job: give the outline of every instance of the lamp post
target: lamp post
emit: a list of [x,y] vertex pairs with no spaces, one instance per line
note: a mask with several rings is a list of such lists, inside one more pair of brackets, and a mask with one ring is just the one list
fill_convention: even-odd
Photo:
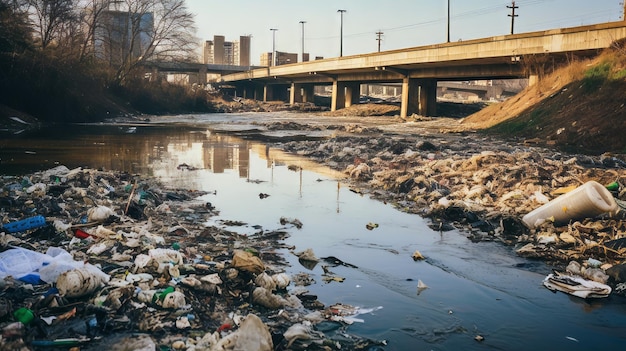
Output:
[[301,62],[304,62],[305,47],[304,44],[304,23],[305,25],[306,21],[300,21],[299,23],[301,24],[302,28],[302,42],[301,46],[302,52]]
[[340,57],[342,57],[343,41],[343,13],[347,11],[345,10],[340,9],[336,11],[340,13],[341,20],[340,29]]
[[279,29],[274,28],[271,28],[273,38],[272,55],[272,59],[270,65],[271,66],[276,66],[276,59],[275,40],[275,32]]
[[448,0],[447,3],[447,42],[450,42],[450,0]]

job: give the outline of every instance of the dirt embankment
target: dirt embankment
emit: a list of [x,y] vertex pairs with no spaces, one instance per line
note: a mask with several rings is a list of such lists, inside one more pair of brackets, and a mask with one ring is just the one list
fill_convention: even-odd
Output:
[[508,138],[520,138],[530,142],[567,151],[599,154],[607,152],[622,153],[626,152],[626,139],[623,134],[626,127],[626,51],[617,49],[606,52],[593,60],[577,61],[541,79],[539,83],[529,87],[516,96],[502,103],[489,106],[465,119],[462,123],[464,127],[478,130]]

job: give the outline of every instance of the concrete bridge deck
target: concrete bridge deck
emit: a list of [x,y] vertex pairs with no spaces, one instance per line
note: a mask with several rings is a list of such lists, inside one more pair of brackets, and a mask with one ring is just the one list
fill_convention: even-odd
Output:
[[289,102],[312,101],[312,90],[315,85],[333,85],[332,110],[349,106],[358,101],[358,85],[373,82],[402,82],[402,100],[401,115],[406,116],[413,113],[424,115],[435,115],[436,90],[437,80],[466,80],[524,78],[535,78],[543,61],[564,60],[568,55],[591,56],[608,47],[618,40],[626,38],[626,21],[620,21],[593,25],[500,36],[464,41],[446,43],[360,55],[349,56],[249,70],[244,72],[222,75],[221,82],[236,85],[242,96],[266,100],[276,97],[282,98],[289,92]]

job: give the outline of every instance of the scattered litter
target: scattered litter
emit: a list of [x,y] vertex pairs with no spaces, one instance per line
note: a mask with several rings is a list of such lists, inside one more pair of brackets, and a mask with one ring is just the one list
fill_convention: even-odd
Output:
[[601,214],[608,213],[616,211],[618,207],[611,193],[603,186],[597,182],[593,181],[589,181],[581,186],[558,197],[536,209],[524,216],[522,220],[530,229],[534,228],[547,219],[551,217],[551,222],[558,224],[566,223],[571,220],[575,220],[583,218],[591,218]]
[[60,274],[56,281],[56,286],[61,296],[74,297],[80,297],[94,292],[108,282],[110,278],[109,276],[101,271],[96,267],[87,263],[82,267],[73,269]]
[[11,233],[21,232],[24,231],[41,227],[46,225],[46,221],[44,217],[40,215],[39,215],[17,221],[7,223],[1,226],[2,230]]
[[380,226],[376,223],[370,222],[366,224],[366,229],[371,230],[372,230],[379,227]]
[[12,120],[22,124],[26,124],[26,125],[30,124],[30,123],[23,120],[18,117],[14,116],[10,116],[12,117],[8,117]]
[[429,288],[429,287],[420,280],[418,278],[417,291],[417,295],[420,295],[421,292]]
[[[289,234],[287,230],[270,230],[251,235],[240,234],[226,230],[225,226],[246,226],[242,222],[225,220],[213,226],[216,209],[200,199],[205,193],[197,191],[164,189],[155,180],[106,171],[59,166],[27,177],[2,177],[2,247],[0,251],[0,278],[3,300],[13,306],[5,312],[0,348],[28,347],[79,348],[87,347],[115,350],[153,350],[159,345],[178,350],[195,348],[211,350],[240,349],[273,350],[272,334],[278,335],[295,325],[281,342],[295,350],[305,350],[313,342],[349,349],[357,343],[364,345],[374,342],[354,336],[324,334],[312,324],[307,341],[297,328],[313,321],[304,319],[308,309],[322,310],[325,306],[307,291],[287,291],[290,284],[301,287],[315,283],[310,275],[303,273],[291,276],[282,271],[288,262],[274,251]],[[310,248],[297,254],[300,262],[313,269],[319,260]],[[296,219],[281,218],[281,222],[301,229],[302,223]],[[353,266],[333,257],[326,257],[330,265]],[[281,318],[269,325],[264,324],[278,310]],[[131,332],[134,337],[124,337],[115,331]],[[326,277],[335,281],[344,281],[339,276]],[[247,311],[247,318],[235,311]],[[192,170],[181,165],[180,170]],[[167,331],[175,331],[175,338]],[[195,316],[212,316],[207,319]]]
[[603,298],[609,296],[611,292],[611,287],[607,285],[572,275],[567,275],[556,272],[548,275],[544,280],[543,283],[545,287],[553,291],[561,291],[571,295],[583,298]]
[[322,315],[329,320],[343,322],[348,324],[352,324],[356,322],[361,323],[366,322],[360,318],[356,318],[357,316],[367,314],[371,314],[383,308],[383,306],[379,306],[371,308],[365,308],[343,304],[335,304],[330,306],[322,312]]
[[322,257],[321,259],[325,262],[329,264],[334,267],[339,266],[343,266],[351,268],[358,268],[357,266],[343,261],[338,258],[334,256],[330,256],[326,257]]
[[424,260],[425,258],[417,249],[412,255],[413,260],[416,261],[420,260]]
[[252,273],[259,274],[263,272],[265,268],[264,264],[258,257],[247,251],[239,250],[235,250],[232,261],[232,267],[235,268]]
[[299,340],[304,341],[317,340],[321,339],[323,335],[320,333],[313,330],[310,322],[306,321],[304,322],[295,324],[289,327],[283,334],[284,337],[287,342],[287,348],[290,348],[295,341]]
[[312,270],[317,264],[320,260],[316,257],[311,248],[309,248],[305,250],[300,252],[294,253],[298,258],[299,262],[305,267],[308,269]]
[[295,226],[296,228],[301,229],[303,225],[301,221],[298,219],[294,219],[283,217],[281,217],[279,222],[280,222],[281,225],[291,224]]

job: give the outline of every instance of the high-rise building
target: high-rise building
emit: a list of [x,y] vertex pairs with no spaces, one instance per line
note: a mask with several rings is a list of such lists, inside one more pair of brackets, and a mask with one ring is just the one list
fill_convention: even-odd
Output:
[[271,52],[264,52],[266,53],[262,53],[260,57],[260,65],[263,66],[273,66],[271,62],[272,62],[272,58],[273,56]]
[[114,11],[108,10],[101,13],[94,35],[94,42],[95,54],[97,58],[107,61],[111,64],[115,65],[123,63],[130,58],[132,59],[140,57],[147,51],[154,33],[154,18],[152,13],[137,14],[124,11]]
[[276,61],[272,65],[272,60],[273,56],[271,52],[262,53],[260,57],[260,65],[262,66],[285,65],[285,64],[296,63],[298,62],[298,53],[291,53],[276,51]]
[[239,41],[225,41],[225,37],[220,35],[215,35],[213,40],[208,40],[203,43],[203,63],[208,64],[220,64],[229,65],[250,66],[250,36],[241,36]]
[[242,66],[250,66],[251,64],[250,56],[251,42],[251,36],[240,36],[239,45],[239,50],[236,52],[239,52],[239,65]]

